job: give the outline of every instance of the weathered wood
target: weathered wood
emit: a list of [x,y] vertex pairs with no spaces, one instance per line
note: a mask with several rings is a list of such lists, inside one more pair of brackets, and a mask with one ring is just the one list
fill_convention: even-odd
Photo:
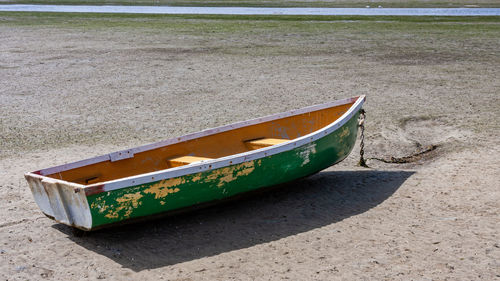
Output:
[[186,165],[197,162],[202,161],[212,160],[212,158],[203,157],[195,156],[182,156],[180,157],[172,158],[167,160],[167,163],[168,161],[170,167],[177,167],[181,166]]
[[288,139],[267,138],[261,138],[263,139],[251,140],[245,142],[245,143],[248,148],[253,150],[254,149],[258,149],[275,145],[283,143],[289,141]]

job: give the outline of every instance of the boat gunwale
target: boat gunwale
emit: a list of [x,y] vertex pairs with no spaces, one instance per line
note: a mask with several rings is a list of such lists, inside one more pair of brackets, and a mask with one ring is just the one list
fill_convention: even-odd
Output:
[[[206,129],[202,131],[149,144],[125,150],[115,152],[75,162],[65,164],[24,174],[27,176],[32,176],[40,179],[47,178],[63,183],[71,184],[77,188],[84,189],[87,196],[100,193],[114,190],[187,175],[202,172],[204,172],[259,159],[293,149],[307,144],[333,132],[351,119],[354,114],[358,112],[367,97],[364,94],[359,96],[340,100],[316,105],[239,122],[214,128]],[[333,122],[322,128],[308,134],[280,144],[205,161],[198,162],[183,166],[135,175],[89,185],[83,185],[59,179],[50,178],[46,176],[55,173],[111,160],[114,154],[121,153],[133,154],[155,149],[169,145],[215,134],[275,120],[307,113],[337,106],[343,105],[354,102],[352,106],[341,116]]]

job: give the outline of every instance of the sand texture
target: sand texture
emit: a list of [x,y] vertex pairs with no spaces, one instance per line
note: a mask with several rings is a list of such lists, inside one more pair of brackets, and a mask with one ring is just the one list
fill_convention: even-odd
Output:
[[[500,278],[500,140],[500,28],[498,22],[420,22],[270,21],[164,18],[68,18],[42,20],[33,25],[29,16],[0,14],[0,279],[5,280],[286,280],[494,280]],[[357,149],[343,162],[316,175],[246,199],[169,218],[95,232],[86,237],[74,237],[70,229],[45,217],[39,210],[23,177],[24,173],[241,120],[362,94],[367,95],[366,150],[367,157],[404,157],[432,144],[438,148],[409,164],[389,164],[369,159],[370,169],[357,167]]]

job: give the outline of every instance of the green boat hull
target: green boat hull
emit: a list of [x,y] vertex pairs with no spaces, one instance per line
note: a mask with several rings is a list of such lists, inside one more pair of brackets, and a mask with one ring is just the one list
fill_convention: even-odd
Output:
[[311,142],[293,149],[258,159],[220,168],[144,184],[127,187],[86,196],[92,220],[89,230],[104,227],[108,225],[141,219],[205,204],[212,203],[244,193],[267,187],[284,183],[316,173],[341,161],[348,156],[355,144],[358,127],[357,120],[360,113],[356,113],[343,125],[331,133]]

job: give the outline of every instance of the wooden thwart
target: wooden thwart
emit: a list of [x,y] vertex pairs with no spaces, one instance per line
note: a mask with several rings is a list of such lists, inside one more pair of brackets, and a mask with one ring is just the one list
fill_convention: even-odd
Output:
[[[266,138],[257,139],[253,140],[245,141],[245,145],[247,146],[249,150],[253,150],[262,148],[279,144],[289,141],[288,139]],[[182,166],[191,164],[195,162],[211,160],[214,158],[201,157],[197,156],[191,156],[183,156],[167,159],[167,162],[170,168]]]
[[91,176],[88,176],[80,178],[74,180],[74,182],[81,184],[92,184],[102,181],[100,180],[101,174],[95,174]]
[[212,160],[212,158],[201,157],[197,156],[183,156],[179,157],[173,158],[167,160],[168,164],[169,162],[170,167],[176,167],[190,164],[196,162],[203,161]]
[[289,141],[288,139],[267,138],[261,138],[263,139],[260,139],[245,141],[246,146],[251,150],[258,149],[275,145],[283,143]]

